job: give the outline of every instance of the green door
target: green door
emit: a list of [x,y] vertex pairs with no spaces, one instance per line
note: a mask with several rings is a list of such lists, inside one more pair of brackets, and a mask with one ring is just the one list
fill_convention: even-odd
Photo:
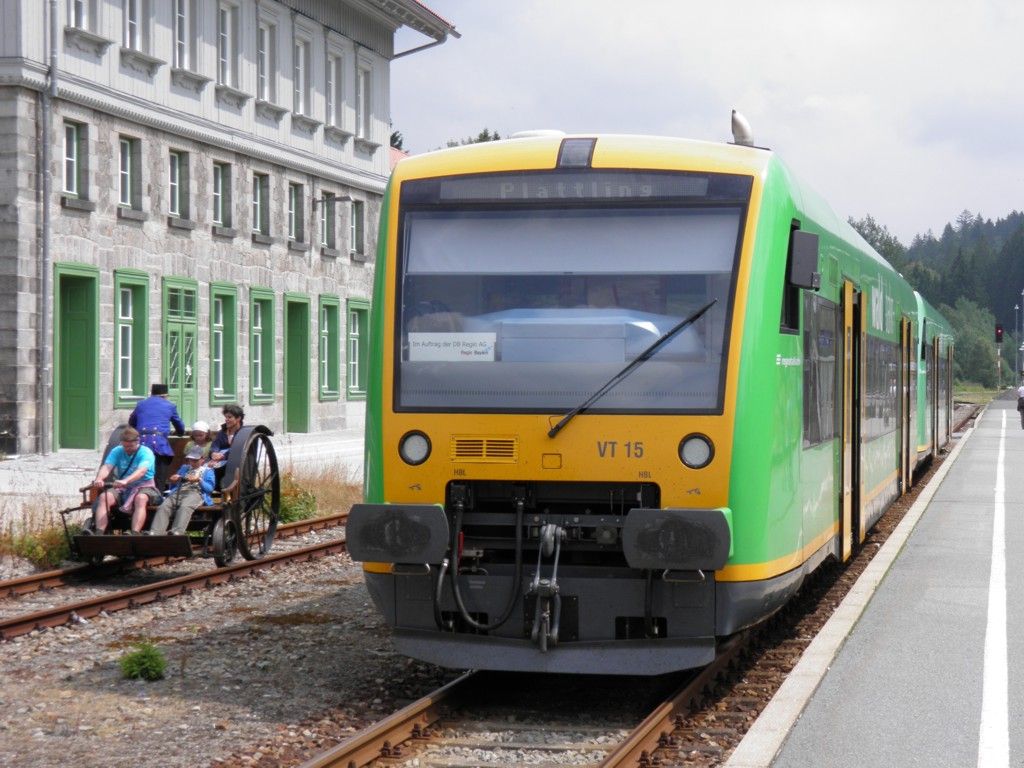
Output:
[[308,297],[291,297],[285,296],[285,366],[284,373],[285,383],[285,410],[284,427],[286,432],[307,432],[309,428],[310,349],[310,307]]
[[98,429],[98,302],[96,277],[62,273],[57,268],[58,316],[55,323],[57,334],[55,341],[56,379],[55,383],[57,420],[56,429],[56,448],[95,448]]
[[197,343],[198,330],[197,309],[197,290],[194,285],[167,279],[164,285],[165,322],[164,327],[164,377],[169,389],[169,398],[177,405],[179,413],[187,427],[196,419],[198,398]]

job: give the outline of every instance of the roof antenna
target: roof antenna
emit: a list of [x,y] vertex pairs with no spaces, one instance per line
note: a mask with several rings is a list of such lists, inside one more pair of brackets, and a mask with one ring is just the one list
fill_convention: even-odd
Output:
[[733,139],[733,143],[737,145],[750,146],[754,145],[751,128],[746,118],[733,108],[731,118],[731,124]]

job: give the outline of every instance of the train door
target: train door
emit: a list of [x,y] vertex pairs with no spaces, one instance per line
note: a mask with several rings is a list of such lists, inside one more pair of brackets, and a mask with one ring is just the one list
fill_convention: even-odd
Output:
[[842,385],[842,470],[841,533],[841,548],[842,562],[848,560],[852,553],[854,542],[854,530],[859,530],[860,474],[859,448],[860,416],[860,333],[861,329],[859,299],[859,293],[855,292],[853,283],[847,280],[843,284],[842,307],[843,328]]
[[939,453],[939,448],[942,444],[940,424],[941,380],[939,360],[939,337],[935,336],[929,346],[929,353],[927,377],[931,402],[930,415],[931,425],[931,455],[936,458]]
[[857,405],[854,424],[855,438],[855,464],[858,468],[858,483],[856,487],[855,514],[856,522],[856,544],[862,544],[867,537],[868,527],[867,515],[864,505],[865,501],[864,474],[860,469],[862,465],[862,457],[864,410],[866,402],[867,376],[867,349],[868,303],[863,297],[859,292],[857,298],[859,309],[856,319],[859,323],[857,337],[859,341],[859,356],[855,359],[857,363],[855,376],[857,383],[856,391]]
[[947,441],[952,438],[952,434],[954,411],[952,399],[953,385],[953,346],[951,342],[947,342],[945,382],[946,392],[945,391],[944,402],[946,410],[946,437]]
[[912,341],[911,322],[906,316],[901,319],[900,401],[900,440],[899,477],[901,493],[909,492],[912,474],[911,451],[913,446],[916,451],[916,439],[912,431],[911,365],[914,358]]

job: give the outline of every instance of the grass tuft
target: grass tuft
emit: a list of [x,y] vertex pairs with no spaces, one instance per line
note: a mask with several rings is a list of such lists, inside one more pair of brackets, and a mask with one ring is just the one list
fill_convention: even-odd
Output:
[[143,679],[149,681],[163,679],[166,669],[167,661],[162,651],[150,642],[143,641],[138,643],[134,646],[135,650],[129,652],[120,658],[120,664],[123,677],[130,679]]

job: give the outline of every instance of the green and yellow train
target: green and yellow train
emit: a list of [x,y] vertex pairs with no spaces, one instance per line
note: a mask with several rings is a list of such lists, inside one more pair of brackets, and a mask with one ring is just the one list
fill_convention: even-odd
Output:
[[363,565],[369,590],[406,655],[451,667],[582,673],[655,674],[707,664],[718,641],[773,614],[827,557],[846,561],[889,504],[909,488],[915,467],[950,439],[952,338],[947,322],[768,149],[655,137],[556,134],[456,148],[403,160],[391,178],[382,213],[372,316],[365,463],[365,502],[353,508],[348,526],[349,550]]

